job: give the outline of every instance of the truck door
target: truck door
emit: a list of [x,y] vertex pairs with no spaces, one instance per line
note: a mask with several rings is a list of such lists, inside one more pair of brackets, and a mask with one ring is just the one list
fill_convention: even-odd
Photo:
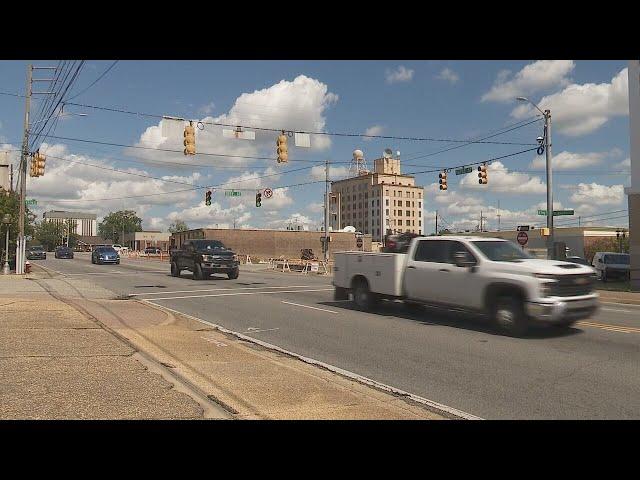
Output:
[[404,276],[404,290],[408,298],[436,304],[443,303],[442,297],[446,289],[450,287],[441,281],[445,273],[440,270],[446,269],[450,270],[452,266],[446,263],[447,257],[447,240],[437,240],[425,239],[419,241],[411,256],[408,260]]
[[462,242],[451,240],[447,242],[446,252],[447,251],[446,260],[447,264],[443,269],[442,274],[439,279],[442,289],[442,302],[452,305],[468,308],[478,308],[481,306],[480,295],[484,290],[483,279],[480,272],[474,271],[469,267],[457,267],[454,255],[459,252],[465,253],[470,261],[475,261],[478,265],[478,259]]

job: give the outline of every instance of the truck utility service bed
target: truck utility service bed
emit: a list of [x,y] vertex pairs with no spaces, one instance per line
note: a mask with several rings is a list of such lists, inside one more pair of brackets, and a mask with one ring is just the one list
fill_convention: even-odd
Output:
[[336,252],[334,256],[334,285],[338,287],[349,288],[353,287],[350,283],[355,276],[361,275],[368,280],[370,291],[380,294],[398,297],[404,295],[402,286],[406,254],[390,253],[376,253],[353,251],[355,252]]

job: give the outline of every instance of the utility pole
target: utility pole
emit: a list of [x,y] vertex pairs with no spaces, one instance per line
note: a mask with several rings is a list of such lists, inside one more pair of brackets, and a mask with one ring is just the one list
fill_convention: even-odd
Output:
[[480,215],[480,232],[483,232],[483,214],[481,210]]
[[500,221],[501,217],[500,212],[500,201],[498,201],[498,211],[497,215],[498,221],[498,231],[500,231],[501,225]]
[[545,124],[545,142],[546,164],[547,190],[547,226],[549,229],[548,246],[547,244],[548,256],[549,259],[554,259],[555,255],[554,248],[554,236],[553,213],[553,201],[552,178],[552,171],[551,140],[551,117],[550,110],[546,109],[544,112]]
[[329,251],[329,237],[328,233],[329,215],[329,161],[327,158],[325,161],[325,194],[324,217],[324,240],[323,245],[324,261],[328,263]]
[[19,207],[19,230],[16,251],[16,274],[24,274],[24,257],[26,252],[25,231],[25,221],[26,183],[28,150],[29,130],[29,119],[32,89],[32,83],[33,65],[29,64],[27,68],[26,101],[24,121],[23,143],[21,151],[20,172]]
[[438,213],[436,210],[435,215],[435,231],[436,237],[438,234]]

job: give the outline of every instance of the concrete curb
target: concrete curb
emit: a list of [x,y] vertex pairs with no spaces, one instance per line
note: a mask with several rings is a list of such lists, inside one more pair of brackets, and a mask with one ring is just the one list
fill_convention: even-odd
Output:
[[272,344],[250,337],[238,332],[233,331],[221,326],[161,305],[155,304],[146,300],[137,300],[138,302],[143,303],[157,309],[190,319],[214,328],[219,331],[236,337],[242,340],[262,346],[264,348],[284,354],[302,361],[305,363],[322,368],[347,378],[388,393],[409,399],[420,404],[433,412],[441,415],[447,418],[457,420],[482,420],[482,418],[471,414],[402,390],[376,381],[360,375],[323,362],[297,354]]

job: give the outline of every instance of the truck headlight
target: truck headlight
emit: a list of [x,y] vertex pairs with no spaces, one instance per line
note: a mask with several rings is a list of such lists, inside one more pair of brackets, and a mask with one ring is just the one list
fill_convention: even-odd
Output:
[[202,257],[204,262],[212,262],[213,260],[213,256],[211,255],[203,255]]

